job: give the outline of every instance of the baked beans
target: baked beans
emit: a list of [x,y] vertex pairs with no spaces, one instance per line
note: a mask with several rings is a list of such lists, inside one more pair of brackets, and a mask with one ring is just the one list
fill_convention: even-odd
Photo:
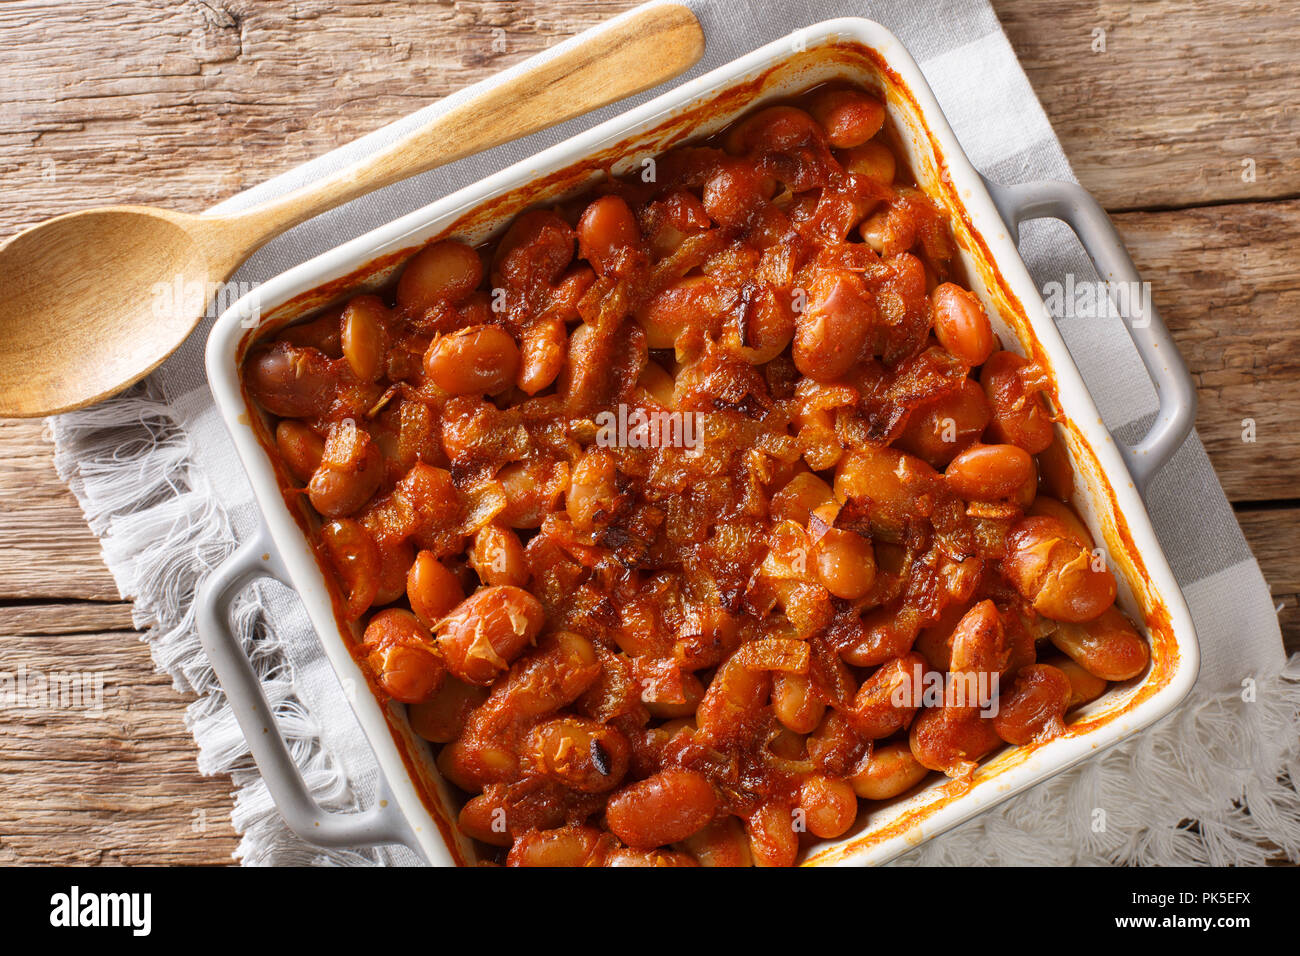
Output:
[[1074,485],[1045,370],[1003,346],[993,312],[964,278],[944,209],[919,189],[890,143],[884,103],[869,91],[834,85],[752,113],[711,139],[657,157],[654,177],[605,178],[585,197],[523,212],[494,240],[478,248],[444,237],[411,257],[392,288],[352,298],[254,345],[242,368],[247,392],[266,414],[286,494],[300,496],[360,665],[380,699],[406,704],[412,728],[436,749],[439,770],[463,795],[458,824],[487,860],[518,866],[790,866],[816,840],[838,838],[936,772],[965,780],[995,748],[1035,744],[1069,732],[1070,711],[1147,668],[1148,645],[1114,604],[1117,579],[1069,502]]

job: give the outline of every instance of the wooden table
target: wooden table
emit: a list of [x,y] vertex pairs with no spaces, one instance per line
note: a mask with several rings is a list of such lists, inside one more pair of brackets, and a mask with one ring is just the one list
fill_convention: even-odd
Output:
[[[1300,3],[1262,0],[1244,8],[1230,0],[1155,0],[1133,5],[1067,0],[993,0],[1007,32],[1083,183],[1111,210],[1197,378],[1201,402],[1198,427],[1280,607],[1288,648],[1300,647],[1300,478],[1300,268],[1300,74],[1293,65],[1300,40]],[[439,3],[296,0],[291,3],[213,0],[161,5],[141,0],[6,0],[0,8],[0,238],[54,214],[108,202],[157,203],[193,212],[376,127],[633,5],[629,0],[579,0]],[[0,862],[227,863],[234,849],[229,780],[198,775],[193,743],[182,722],[187,700],[158,675],[69,492],[57,480],[40,422],[0,421],[0,671],[103,671],[106,702],[104,716],[0,714]],[[1256,421],[1257,441],[1241,440],[1246,418]]]

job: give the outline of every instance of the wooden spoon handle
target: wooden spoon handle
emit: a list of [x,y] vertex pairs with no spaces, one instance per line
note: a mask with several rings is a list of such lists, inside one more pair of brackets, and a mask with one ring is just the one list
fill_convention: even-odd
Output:
[[221,224],[227,248],[240,260],[274,236],[303,221],[381,187],[558,124],[664,82],[686,70],[702,56],[705,42],[699,23],[688,8],[675,4],[660,4],[619,19],[576,46],[458,106],[374,154],[319,181],[241,213],[210,218]]

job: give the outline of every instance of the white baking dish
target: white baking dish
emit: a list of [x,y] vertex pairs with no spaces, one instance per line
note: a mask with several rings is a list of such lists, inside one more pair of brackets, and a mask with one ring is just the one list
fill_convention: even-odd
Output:
[[1077,186],[1045,183],[1008,190],[986,184],[969,164],[914,61],[894,36],[871,20],[841,19],[819,24],[764,47],[600,126],[284,273],[256,291],[263,320],[257,329],[245,328],[246,303],[238,303],[217,322],[206,350],[210,384],[265,516],[265,530],[212,575],[199,598],[200,633],[274,795],[291,826],[306,838],[331,845],[396,841],[410,844],[432,863],[471,862],[472,850],[449,826],[454,816],[425,744],[409,731],[401,705],[385,707],[362,692],[352,704],[391,789],[391,798],[361,814],[330,814],[313,805],[280,742],[251,672],[226,627],[229,600],[251,577],[273,573],[298,590],[339,677],[366,686],[340,635],[328,584],[281,492],[271,460],[259,440],[260,414],[241,394],[238,365],[250,342],[353,292],[382,286],[417,248],[433,238],[453,235],[475,243],[490,237],[521,209],[582,191],[606,164],[618,174],[688,138],[708,135],[759,103],[785,97],[831,79],[853,81],[879,91],[886,99],[892,128],[922,186],[948,208],[972,285],[984,300],[1006,345],[1035,357],[1052,374],[1065,437],[1079,476],[1078,507],[1099,542],[1104,540],[1119,581],[1122,606],[1150,635],[1153,662],[1145,675],[1113,689],[1075,716],[1066,735],[1043,745],[1006,749],[983,764],[969,787],[939,778],[914,793],[862,814],[853,833],[812,848],[805,864],[880,863],[1148,725],[1177,706],[1196,678],[1198,652],[1190,615],[1147,516],[1139,487],[1181,442],[1190,427],[1194,404],[1187,374],[1158,318],[1132,334],[1162,395],[1161,413],[1151,435],[1134,449],[1120,448],[1105,429],[1084,384],[1017,251],[1014,236],[1019,219],[1051,214],[1072,221],[1106,278],[1137,278],[1103,214]]

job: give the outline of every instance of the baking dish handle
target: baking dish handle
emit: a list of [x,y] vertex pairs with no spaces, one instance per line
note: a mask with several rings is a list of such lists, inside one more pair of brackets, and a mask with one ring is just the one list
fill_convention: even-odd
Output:
[[287,576],[264,529],[240,547],[206,578],[197,596],[196,613],[198,636],[226,695],[267,789],[289,828],[306,841],[324,847],[363,846],[395,843],[418,848],[405,820],[386,791],[386,782],[375,806],[359,812],[336,812],[321,807],[312,797],[280,733],[252,665],[230,625],[231,602],[253,580],[266,576],[283,581]]
[[[1132,445],[1121,445],[1131,474],[1140,492],[1144,493],[1151,479],[1184,442],[1192,428],[1196,411],[1196,391],[1188,369],[1170,333],[1152,304],[1138,322],[1125,315],[1125,325],[1157,392],[1159,405],[1155,420],[1143,439]],[[1019,243],[1019,228],[1022,222],[1039,218],[1054,218],[1065,222],[1074,231],[1104,281],[1135,284],[1128,288],[1141,288],[1139,274],[1118,233],[1103,207],[1080,184],[1064,181],[1043,181],[1007,186],[985,180],[985,184],[1015,243]]]

